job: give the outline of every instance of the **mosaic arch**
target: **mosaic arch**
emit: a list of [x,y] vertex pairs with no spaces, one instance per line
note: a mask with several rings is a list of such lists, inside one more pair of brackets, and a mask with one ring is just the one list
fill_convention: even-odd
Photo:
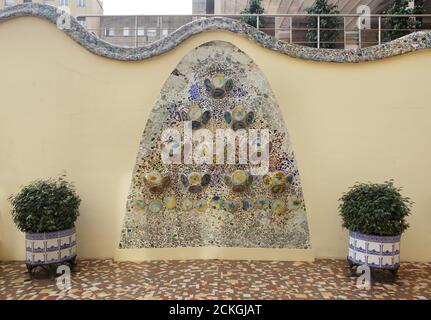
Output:
[[[141,139],[128,199],[126,212],[119,249],[194,247],[277,248],[302,249],[310,248],[309,232],[299,173],[287,129],[271,88],[264,75],[257,66],[246,54],[230,43],[219,41],[213,41],[197,47],[184,57],[165,83],[150,115]],[[238,142],[234,150],[238,152],[234,163],[227,164],[228,155],[224,150],[225,162],[216,161],[215,149],[196,148],[200,143],[194,138],[201,132],[205,138],[221,129],[230,129],[225,132],[247,134],[248,161],[240,160]],[[257,160],[252,157],[251,150],[255,150],[260,157],[266,148],[269,152],[268,170],[256,173]],[[214,156],[214,162],[185,161],[187,155],[190,150],[204,154],[209,159]],[[173,136],[162,135],[168,129],[175,129],[183,140],[172,140]],[[175,164],[162,161],[162,154],[176,158]],[[193,138],[190,149],[184,136],[191,131]],[[269,135],[269,144],[263,141],[265,128]],[[253,131],[261,134],[252,136]]]

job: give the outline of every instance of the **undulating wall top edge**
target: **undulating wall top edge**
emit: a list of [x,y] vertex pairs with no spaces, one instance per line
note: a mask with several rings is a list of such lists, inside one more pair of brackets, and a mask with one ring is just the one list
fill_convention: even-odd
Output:
[[[378,46],[358,49],[320,49],[285,43],[250,26],[237,20],[221,17],[214,17],[193,21],[183,26],[164,38],[148,45],[137,48],[130,48],[112,45],[102,40],[82,27],[77,20],[72,17],[70,29],[63,29],[65,33],[88,50],[100,56],[125,61],[135,61],[147,59],[164,53],[175,48],[185,40],[194,35],[206,31],[219,30],[232,32],[248,39],[265,48],[293,57],[312,61],[346,63],[355,63],[379,60],[431,47],[431,31],[419,31]],[[43,18],[55,24],[61,13],[53,6],[34,3],[26,3],[0,10],[0,22],[18,17],[31,16]]]

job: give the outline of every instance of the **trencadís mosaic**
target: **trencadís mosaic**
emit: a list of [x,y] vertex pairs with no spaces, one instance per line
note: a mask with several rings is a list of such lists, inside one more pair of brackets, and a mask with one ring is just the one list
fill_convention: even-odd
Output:
[[[214,41],[205,44],[193,50],[180,62],[163,87],[150,115],[141,140],[127,205],[127,209],[119,248],[215,247],[270,248],[293,248],[304,249],[310,247],[308,227],[300,179],[288,133],[275,98],[265,77],[256,65],[246,54],[228,42]],[[221,129],[235,133],[267,130],[270,139],[264,140],[260,134],[248,140],[249,151],[256,145],[256,150],[269,149],[268,167],[265,172],[253,172],[253,166],[257,163],[249,153],[250,162],[241,162],[238,155],[232,162],[185,162],[186,141],[170,140],[163,136],[167,129],[173,129],[185,137],[188,122],[193,135],[203,131],[207,137]],[[193,136],[192,152],[212,158],[217,148],[212,148],[213,139],[209,148],[199,148]],[[180,153],[182,162],[165,164],[161,155],[164,149],[170,155]],[[240,146],[236,143],[238,154]]]
[[[355,63],[373,61],[404,54],[431,47],[431,31],[419,31],[381,45],[357,49],[321,49],[286,43],[275,38],[237,20],[221,17],[213,17],[205,19],[199,19],[183,26],[166,37],[151,44],[136,48],[130,48],[112,45],[102,40],[85,29],[76,19],[71,17],[71,28],[63,30],[68,36],[94,54],[118,60],[130,61],[143,60],[165,53],[175,48],[185,40],[196,34],[207,31],[220,30],[231,32],[252,41],[261,46],[292,57],[315,61],[345,63]],[[26,3],[9,7],[0,11],[0,22],[17,17],[28,16],[40,17],[56,24],[57,18],[61,15],[54,6],[33,3]]]

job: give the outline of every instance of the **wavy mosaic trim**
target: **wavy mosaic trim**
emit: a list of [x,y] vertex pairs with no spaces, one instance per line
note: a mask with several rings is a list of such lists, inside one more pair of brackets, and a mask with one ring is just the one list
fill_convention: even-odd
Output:
[[[166,37],[148,45],[137,48],[130,48],[113,45],[102,40],[82,27],[76,19],[71,18],[71,29],[63,30],[68,36],[91,52],[100,56],[125,61],[135,61],[147,59],[167,52],[175,48],[184,41],[192,36],[206,31],[217,30],[228,31],[249,39],[262,47],[267,48],[292,57],[321,62],[355,63],[379,60],[385,58],[404,54],[431,47],[431,31],[419,31],[382,45],[359,49],[320,49],[285,43],[250,26],[237,20],[221,17],[212,17],[205,19],[200,19],[189,23],[181,27]],[[18,17],[31,16],[42,18],[56,24],[57,19],[60,15],[56,7],[34,3],[26,3],[6,8],[0,12],[0,22]]]

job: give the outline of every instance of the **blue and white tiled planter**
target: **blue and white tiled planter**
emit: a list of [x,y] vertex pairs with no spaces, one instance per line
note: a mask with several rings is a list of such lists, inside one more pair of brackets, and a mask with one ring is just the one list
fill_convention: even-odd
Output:
[[34,266],[59,263],[71,260],[76,256],[76,232],[74,227],[72,229],[48,233],[26,233],[26,264]]
[[349,250],[348,259],[351,263],[359,265],[367,264],[370,268],[395,270],[399,268],[400,262],[400,240],[401,236],[384,236],[366,235],[356,232],[349,231]]

